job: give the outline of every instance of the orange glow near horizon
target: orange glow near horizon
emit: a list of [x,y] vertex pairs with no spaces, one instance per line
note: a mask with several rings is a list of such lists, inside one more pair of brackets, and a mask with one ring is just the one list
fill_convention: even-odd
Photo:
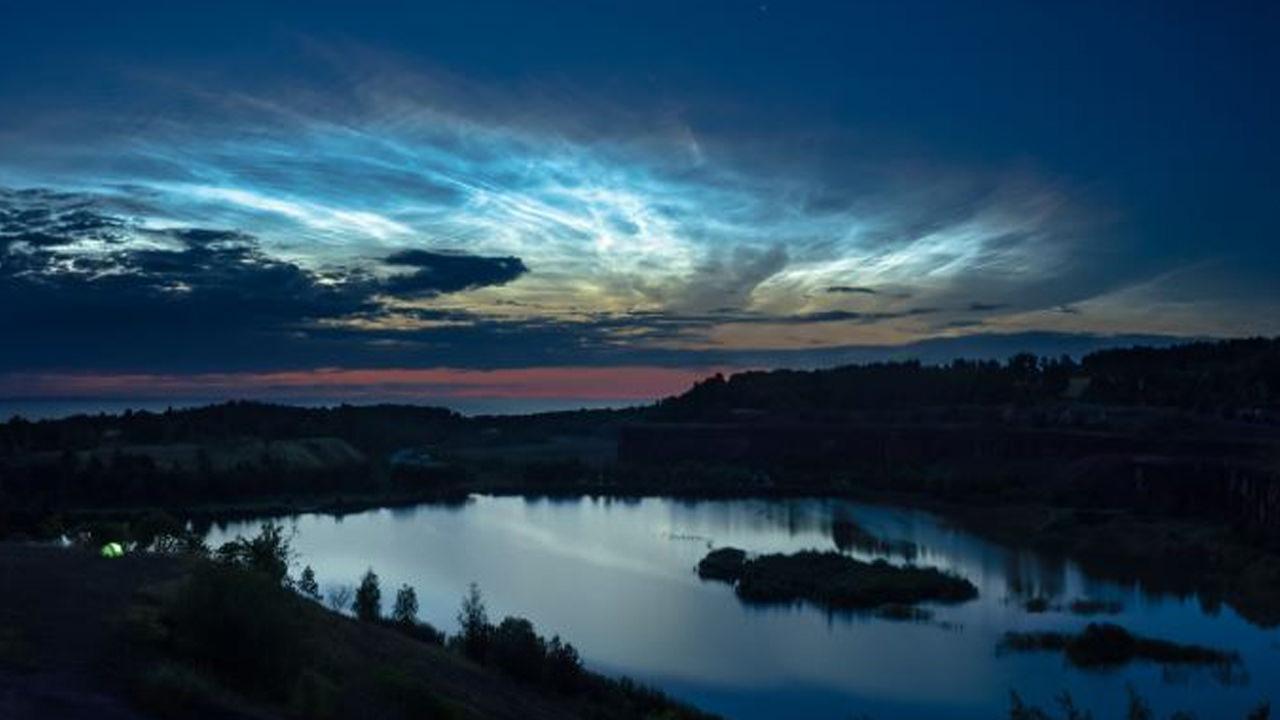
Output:
[[452,368],[407,369],[354,369],[332,368],[271,372],[182,374],[108,373],[27,373],[0,375],[0,396],[11,398],[76,398],[99,397],[137,398],[190,397],[297,397],[320,396],[357,399],[474,398],[616,400],[650,400],[681,393],[698,381],[726,367],[682,368],[646,366],[589,367],[567,366],[479,370]]

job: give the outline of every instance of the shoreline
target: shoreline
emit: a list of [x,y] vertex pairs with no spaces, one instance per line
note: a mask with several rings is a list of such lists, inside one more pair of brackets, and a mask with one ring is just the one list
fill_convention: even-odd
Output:
[[[982,506],[932,498],[919,493],[850,488],[835,492],[754,489],[750,492],[727,492],[720,488],[672,492],[670,487],[620,487],[610,484],[588,484],[534,489],[512,482],[479,482],[429,490],[405,492],[298,494],[239,501],[166,506],[160,509],[199,527],[225,522],[313,514],[344,515],[378,509],[430,504],[463,505],[474,495],[572,500],[585,497],[626,499],[661,498],[686,501],[831,499],[926,511],[975,535],[1008,547],[1025,548],[1076,562],[1093,575],[1117,581],[1136,581],[1161,592],[1195,592],[1210,602],[1224,602],[1250,622],[1265,628],[1280,625],[1280,555],[1237,538],[1229,527],[1216,523],[1119,511],[1105,511],[1032,503]],[[155,507],[71,508],[58,514],[65,525],[128,521]],[[1199,569],[1194,577],[1188,577],[1187,566]]]

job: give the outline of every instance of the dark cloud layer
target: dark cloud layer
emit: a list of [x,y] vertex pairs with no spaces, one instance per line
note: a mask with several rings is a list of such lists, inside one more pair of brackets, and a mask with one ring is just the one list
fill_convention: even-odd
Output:
[[836,286],[830,286],[826,288],[826,292],[836,294],[860,294],[875,295],[879,293],[875,288],[863,286],[856,286],[838,285]]
[[321,277],[296,265],[266,256],[249,238],[232,233],[217,235],[178,231],[154,234],[176,244],[168,249],[117,249],[103,255],[79,255],[58,244],[15,252],[11,246],[0,267],[0,322],[11,336],[114,331],[126,336],[138,330],[187,334],[224,330],[240,331],[285,326],[307,320],[349,313],[368,306],[358,282],[344,281],[327,285]]
[[455,292],[486,286],[505,284],[527,273],[528,269],[520,258],[512,256],[502,257],[483,257],[458,253],[446,253],[421,250],[403,250],[385,258],[384,263],[391,266],[413,268],[412,273],[393,276],[385,284],[387,291],[393,294],[419,296]]
[[200,228],[157,229],[132,226],[127,220],[98,211],[91,199],[39,190],[0,191],[0,332],[6,343],[0,370],[52,367],[135,367],[167,363],[214,368],[249,361],[262,364],[306,362],[303,356],[343,363],[342,345],[356,346],[371,339],[353,331],[323,332],[320,325],[345,318],[379,315],[382,297],[435,295],[506,282],[528,271],[519,257],[492,258],[411,250],[388,256],[386,264],[416,268],[411,274],[380,280],[365,268],[309,269],[267,253],[254,236],[234,231]]
[[124,223],[121,219],[102,215],[93,211],[91,201],[70,194],[53,192],[41,189],[11,190],[0,188],[0,253],[4,253],[12,246],[21,244],[33,248],[44,248],[68,244],[80,239],[90,239],[111,243],[119,240]]

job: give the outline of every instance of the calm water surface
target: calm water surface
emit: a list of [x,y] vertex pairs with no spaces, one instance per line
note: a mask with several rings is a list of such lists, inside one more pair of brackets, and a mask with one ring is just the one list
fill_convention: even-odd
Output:
[[[986,542],[921,511],[824,500],[769,501],[569,500],[476,497],[464,505],[377,510],[341,517],[307,515],[288,519],[301,564],[313,565],[322,588],[354,583],[370,565],[380,575],[385,599],[404,582],[417,588],[422,619],[453,633],[459,601],[471,581],[479,583],[494,622],[509,614],[529,617],[543,635],[559,634],[576,645],[590,668],[654,684],[681,698],[731,718],[997,718],[1006,716],[1010,690],[1045,706],[1064,688],[1099,718],[1120,716],[1127,684],[1136,687],[1163,717],[1177,708],[1195,711],[1200,718],[1239,717],[1263,698],[1280,699],[1280,632],[1254,627],[1227,607],[1205,609],[1197,597],[1175,597],[1090,577],[1073,563]],[[709,548],[730,545],[758,553],[833,547],[832,523],[847,518],[885,539],[911,541],[921,548],[915,563],[953,570],[979,586],[980,598],[962,605],[938,607],[931,623],[893,622],[859,614],[831,613],[806,605],[763,608],[742,605],[727,584],[700,581],[692,569]],[[1119,600],[1126,609],[1110,619],[1138,633],[1238,650],[1247,676],[1227,683],[1210,669],[1171,672],[1152,664],[1135,664],[1119,671],[1091,672],[1070,669],[1057,654],[996,655],[995,646],[1005,630],[1077,630],[1089,621],[1060,611],[1026,614],[1019,598],[1046,595],[1062,603],[1079,598]],[[257,521],[215,528],[209,539],[214,543],[256,531]]]

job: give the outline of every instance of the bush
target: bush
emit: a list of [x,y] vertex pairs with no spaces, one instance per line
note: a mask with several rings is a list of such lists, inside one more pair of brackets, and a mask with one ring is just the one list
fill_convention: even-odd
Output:
[[343,717],[367,717],[382,720],[447,720],[458,716],[454,709],[435,694],[423,680],[393,666],[378,666],[355,681],[346,694],[343,710]]
[[138,543],[138,547],[150,547],[159,538],[164,536],[173,537],[180,537],[186,534],[186,528],[181,522],[171,515],[161,510],[148,510],[133,522],[130,527],[133,540]]
[[135,689],[135,700],[141,708],[159,718],[187,718],[197,713],[200,708],[210,705],[217,691],[206,679],[188,668],[170,662],[162,662],[149,667],[138,677]]
[[238,537],[234,540],[224,544],[216,551],[215,557],[221,563],[262,574],[277,584],[287,584],[288,567],[292,559],[292,550],[281,526],[273,522],[267,522],[256,537],[249,539]]
[[185,531],[178,535],[161,534],[154,537],[150,545],[150,552],[163,555],[188,556],[202,558],[207,557],[209,551],[202,537],[194,533]]
[[490,642],[489,655],[494,665],[513,677],[522,680],[532,682],[539,680],[542,674],[545,657],[545,649],[543,641],[536,633],[531,622],[523,618],[507,617],[495,628]]
[[314,670],[306,670],[301,675],[295,687],[291,707],[297,715],[310,720],[327,720],[338,717],[339,688],[334,682]]
[[378,577],[370,567],[365,573],[355,594],[354,609],[357,618],[363,621],[373,622],[379,620],[381,616],[381,593]]
[[168,608],[173,650],[197,666],[205,668],[229,684],[249,694],[276,699],[293,685],[301,663],[299,647],[303,639],[299,616],[299,598],[264,574],[218,564],[200,566],[182,587]]
[[546,658],[546,680],[556,690],[563,693],[572,693],[578,690],[581,684],[583,673],[582,661],[575,647],[571,644],[562,642],[558,635],[552,638],[547,645]]
[[418,641],[437,646],[444,646],[446,639],[445,634],[428,623],[422,622],[416,622],[409,624],[390,622],[388,627]]

